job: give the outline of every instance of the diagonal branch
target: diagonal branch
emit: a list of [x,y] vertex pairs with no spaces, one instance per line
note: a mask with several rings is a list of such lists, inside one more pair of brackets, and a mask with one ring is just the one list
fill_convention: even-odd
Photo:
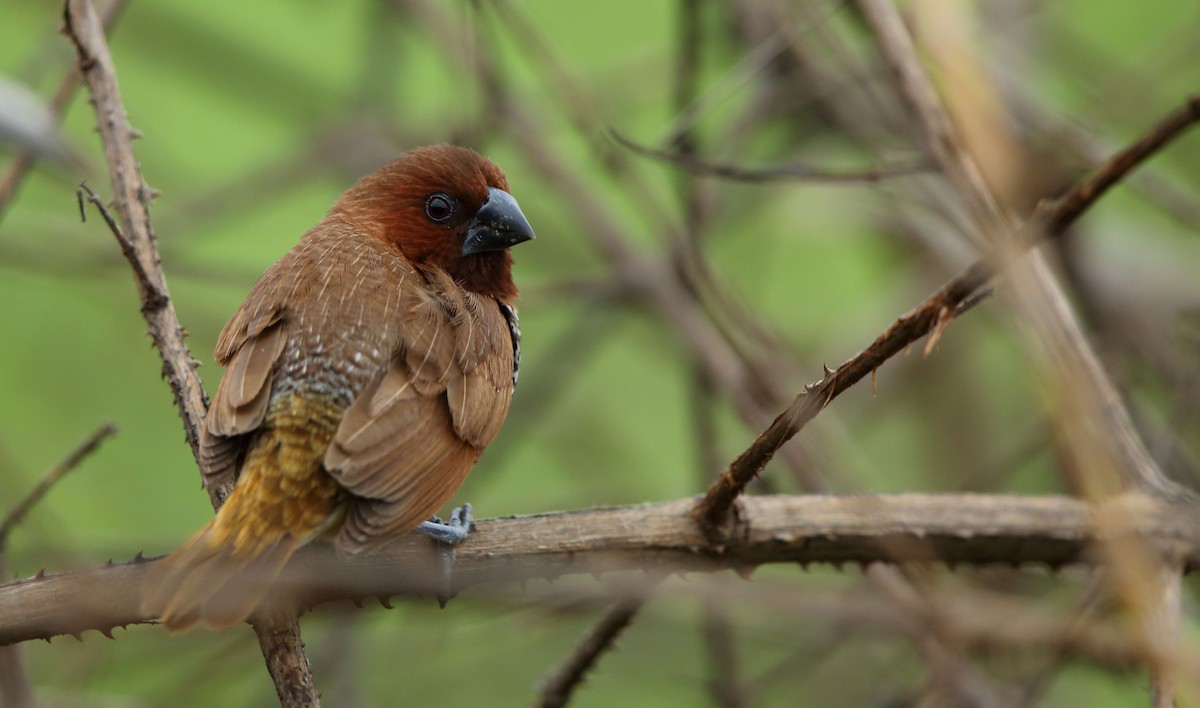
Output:
[[[93,453],[105,439],[117,432],[113,423],[105,423],[85,439],[60,462],[48,471],[28,494],[0,520],[0,578],[7,576],[6,549],[8,536],[36,504],[48,493],[52,486],[80,464],[84,458]],[[0,647],[0,704],[9,708],[24,708],[36,705],[20,648],[15,646]]]
[[103,424],[82,441],[61,461],[48,471],[29,493],[0,520],[0,554],[4,549],[9,535],[34,506],[48,493],[52,486],[68,473],[77,467],[83,460],[94,452],[104,440],[118,432],[115,424],[108,422]]
[[615,604],[587,634],[566,659],[540,686],[538,699],[535,704],[538,708],[560,708],[567,705],[576,688],[582,683],[586,674],[595,664],[601,654],[610,649],[622,632],[629,626],[644,604],[644,598],[627,598]]
[[[716,539],[726,533],[733,504],[745,487],[765,466],[779,448],[796,434],[831,401],[892,357],[926,335],[931,334],[930,347],[963,305],[973,301],[974,295],[994,274],[994,267],[985,259],[975,263],[943,286],[914,309],[897,320],[868,347],[798,395],[793,402],[710,486],[696,513],[707,533]],[[1126,174],[1200,121],[1200,97],[1189,97],[1183,106],[1175,110],[1138,140],[1116,155],[1073,188],[1057,199],[1041,203],[1031,219],[1049,237],[1059,236],[1112,186],[1120,181]]]
[[88,0],[68,0],[64,13],[66,32],[77,48],[80,68],[91,95],[114,190],[113,202],[122,230],[113,233],[134,270],[143,313],[155,345],[162,355],[164,370],[184,422],[186,437],[194,452],[198,451],[198,431],[207,407],[206,397],[168,292],[148,214],[152,191],[145,182],[132,148],[133,133],[120,97],[115,70],[96,11]]

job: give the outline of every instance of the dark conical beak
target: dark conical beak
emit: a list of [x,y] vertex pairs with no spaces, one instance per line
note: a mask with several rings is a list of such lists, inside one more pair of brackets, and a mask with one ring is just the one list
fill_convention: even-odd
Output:
[[488,189],[488,196],[469,225],[467,235],[463,243],[462,256],[505,249],[535,238],[534,234],[515,199],[505,191],[493,187]]

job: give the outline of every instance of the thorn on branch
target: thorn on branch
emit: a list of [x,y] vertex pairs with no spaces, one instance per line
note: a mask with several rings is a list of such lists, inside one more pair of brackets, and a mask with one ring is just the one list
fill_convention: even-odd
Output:
[[956,303],[953,307],[949,304],[940,307],[937,313],[935,323],[933,327],[923,351],[923,356],[928,357],[931,353],[940,339],[942,334],[956,315],[957,311],[957,306],[962,303]]

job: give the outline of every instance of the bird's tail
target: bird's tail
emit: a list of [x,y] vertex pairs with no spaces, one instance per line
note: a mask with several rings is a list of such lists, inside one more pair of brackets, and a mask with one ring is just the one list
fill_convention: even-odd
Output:
[[216,516],[181,547],[158,563],[143,587],[142,612],[149,617],[158,617],[169,630],[180,631],[201,621],[217,629],[245,621],[264,600],[287,561],[299,547],[336,525],[342,517],[341,489],[320,463],[321,441],[314,442],[312,431],[294,425],[267,430],[249,451],[239,479]]
[[157,617],[170,631],[182,631],[201,621],[214,628],[228,627],[243,621],[265,600],[271,583],[300,544],[292,534],[279,533],[243,540],[223,517],[231,505],[240,501],[232,494],[219,514],[173,553],[158,562],[143,590],[142,611],[146,616]]
[[329,405],[319,405],[295,392],[273,402],[267,412],[266,423],[247,451],[238,480],[216,517],[171,555],[159,562],[144,586],[142,609],[147,616],[158,617],[169,630],[183,630],[201,620],[215,629],[243,622],[264,600],[288,559],[301,546],[339,522],[343,506],[341,487],[323,468],[323,456],[337,426],[337,411]]

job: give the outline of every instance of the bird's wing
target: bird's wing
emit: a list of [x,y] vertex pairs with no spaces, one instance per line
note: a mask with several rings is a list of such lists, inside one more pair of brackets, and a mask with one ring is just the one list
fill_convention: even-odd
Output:
[[[200,464],[207,489],[224,487],[233,483],[247,443],[246,435],[259,427],[264,419],[271,391],[271,373],[287,342],[286,325],[283,306],[273,295],[277,290],[269,272],[259,283],[248,299],[226,325],[219,338],[215,353],[217,360],[227,368],[213,397],[200,434]],[[256,290],[262,295],[254,298]]]
[[355,497],[337,541],[339,550],[352,553],[367,549],[426,520],[453,495],[484,448],[495,437],[507,413],[512,393],[513,348],[507,324],[496,300],[465,292],[444,274],[427,274],[428,288],[414,286],[402,299],[402,345],[384,374],[366,387],[347,410],[325,457],[325,468]]

